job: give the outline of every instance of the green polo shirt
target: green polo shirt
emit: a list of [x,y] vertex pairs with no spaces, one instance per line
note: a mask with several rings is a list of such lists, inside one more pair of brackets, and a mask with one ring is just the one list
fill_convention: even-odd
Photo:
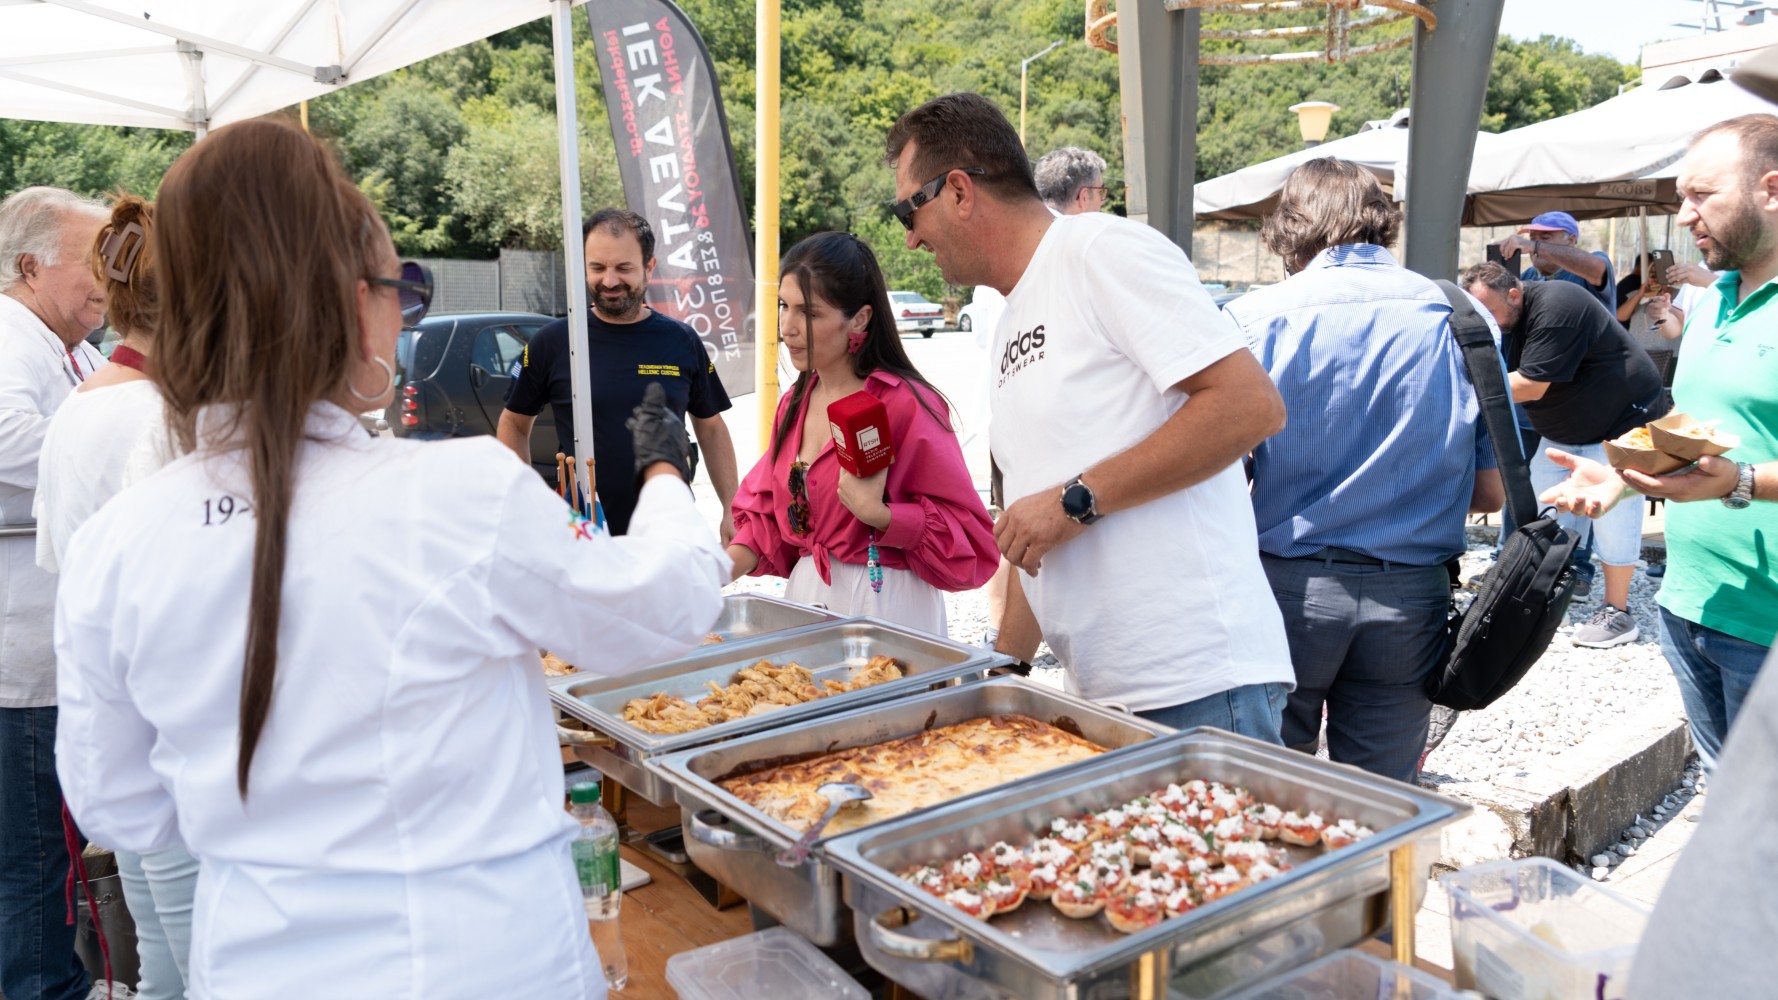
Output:
[[[1778,461],[1778,282],[1768,282],[1737,305],[1741,274],[1728,270],[1719,276],[1712,296],[1702,300],[1687,321],[1672,389],[1676,410],[1700,420],[1720,419],[1720,429],[1739,436],[1742,443],[1724,457],[1753,464]],[[1736,512],[1715,501],[1666,504],[1668,568],[1658,600],[1663,607],[1679,617],[1760,645],[1772,645],[1778,633],[1778,503],[1764,499]]]

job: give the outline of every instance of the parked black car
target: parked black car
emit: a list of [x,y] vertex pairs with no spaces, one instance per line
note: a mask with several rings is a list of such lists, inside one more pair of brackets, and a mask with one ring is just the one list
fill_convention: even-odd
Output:
[[[530,338],[553,318],[531,313],[478,313],[428,316],[415,327],[402,330],[396,353],[397,396],[383,417],[396,436],[432,439],[494,434],[513,378],[512,371]],[[547,407],[537,418],[531,434],[531,461],[553,486],[558,442],[551,412]]]

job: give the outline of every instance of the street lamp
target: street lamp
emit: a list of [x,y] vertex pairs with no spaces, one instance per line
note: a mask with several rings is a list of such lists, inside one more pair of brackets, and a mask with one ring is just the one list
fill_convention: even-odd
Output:
[[1306,148],[1312,148],[1321,144],[1326,136],[1330,125],[1332,113],[1341,110],[1339,106],[1328,102],[1318,101],[1309,101],[1296,104],[1287,109],[1298,115],[1300,132]]
[[1057,48],[1062,44],[1062,40],[1057,40],[1044,49],[1026,58],[1021,61],[1021,98],[1019,135],[1022,147],[1025,141],[1026,127],[1026,109],[1028,66],[1033,62]]

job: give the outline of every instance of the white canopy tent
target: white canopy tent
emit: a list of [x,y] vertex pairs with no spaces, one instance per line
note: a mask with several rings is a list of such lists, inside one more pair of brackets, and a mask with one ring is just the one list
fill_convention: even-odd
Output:
[[1707,126],[1742,114],[1778,112],[1778,107],[1732,84],[1714,69],[1693,80],[1678,76],[1659,87],[1640,87],[1586,109],[1503,133],[1476,149],[1463,219],[1465,225],[1523,224],[1542,211],[1563,210],[1582,220],[1634,214],[1669,214],[1678,210],[1675,169],[1695,133]]
[[1275,209],[1280,191],[1288,175],[1302,164],[1316,158],[1335,157],[1355,162],[1374,173],[1386,191],[1392,191],[1396,165],[1407,156],[1409,113],[1405,108],[1385,120],[1370,121],[1357,133],[1251,165],[1194,186],[1194,215],[1200,219],[1229,220],[1261,220]]
[[559,4],[547,0],[61,0],[0,0],[0,117],[201,131],[283,108],[547,15]]
[[[539,18],[553,17],[565,267],[567,274],[574,401],[588,399],[586,304],[584,248],[580,238],[580,195],[571,16],[586,0],[0,0],[0,117],[194,131],[201,136],[211,128],[275,111]],[[574,406],[576,454],[593,457],[589,405]],[[592,490],[583,464],[577,473],[585,496]]]

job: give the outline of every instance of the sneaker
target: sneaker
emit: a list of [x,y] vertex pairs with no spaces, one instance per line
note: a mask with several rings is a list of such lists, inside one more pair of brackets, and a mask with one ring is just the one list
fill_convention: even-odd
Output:
[[1580,572],[1576,571],[1572,593],[1572,599],[1579,600],[1588,597],[1592,591],[1592,574],[1588,572]]
[[1603,603],[1587,622],[1575,629],[1572,642],[1578,646],[1593,648],[1606,648],[1630,642],[1639,638],[1639,630],[1633,618],[1625,611]]
[[133,1000],[138,994],[123,982],[100,979],[94,982],[86,1000]]

